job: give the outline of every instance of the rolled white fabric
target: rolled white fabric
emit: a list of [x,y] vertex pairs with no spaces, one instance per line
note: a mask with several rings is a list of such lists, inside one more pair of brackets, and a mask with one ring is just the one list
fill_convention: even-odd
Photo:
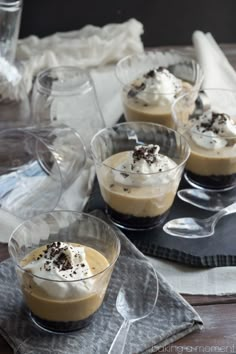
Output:
[[200,31],[195,31],[193,34],[192,39],[198,61],[204,73],[203,88],[214,88],[231,89],[236,90],[236,73],[234,69],[210,33],[205,34]]
[[[203,89],[217,89],[236,90],[236,72],[216,42],[211,33],[204,33],[200,31],[195,31],[193,34],[192,39],[196,54],[197,59],[204,73],[204,80],[202,86]],[[212,90],[207,92],[213,110],[226,113],[232,116],[235,116],[235,95],[227,91],[216,91]]]

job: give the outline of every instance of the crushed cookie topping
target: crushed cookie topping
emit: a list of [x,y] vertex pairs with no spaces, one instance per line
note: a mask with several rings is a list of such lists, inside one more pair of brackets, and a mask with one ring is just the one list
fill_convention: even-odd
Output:
[[149,164],[147,165],[151,165],[157,161],[158,146],[157,145],[149,144],[151,145],[140,146],[136,146],[132,155],[134,164],[142,159],[146,161]]
[[[151,70],[143,76],[146,78],[154,78],[155,76],[155,70]],[[159,68],[160,70],[160,67]]]
[[124,172],[119,173],[125,178],[129,177],[129,174]]
[[133,98],[137,96],[138,94],[139,93],[144,90],[145,90],[146,86],[147,85],[143,82],[139,84],[135,84],[135,83],[131,85],[131,88],[128,93],[128,96]]
[[62,247],[61,242],[54,242],[50,244],[49,244],[44,255],[44,258],[47,259],[44,264],[44,269],[48,271],[52,270],[52,265],[59,269],[59,271],[63,271],[68,270],[73,268],[73,266],[70,257],[68,253],[66,253],[68,250],[68,246],[63,246]]
[[83,276],[88,276],[88,267],[89,266],[85,265],[83,256],[80,250],[78,250],[78,247],[72,247],[72,245],[59,242],[54,242],[47,245],[44,251],[38,256],[34,260],[35,262],[40,261],[43,267],[40,267],[40,271],[53,272],[57,271],[58,272],[63,273],[62,275],[65,279],[73,277],[77,274]]
[[203,113],[198,111],[190,116],[190,124],[191,122],[190,132],[191,138],[195,144],[203,148],[203,149],[216,150],[221,149],[225,147],[234,146],[236,143],[236,125],[233,117],[225,113],[223,113],[209,110]]
[[[200,124],[196,125],[196,129],[200,132],[200,131],[203,133],[208,131],[212,131],[213,133],[218,134],[219,132],[224,133],[224,127],[226,124],[228,119],[230,119],[230,118],[227,114],[223,113],[218,113],[212,112],[212,113],[211,117],[207,116],[206,117],[206,121],[199,122],[199,123]],[[197,120],[200,118],[198,117],[194,118]]]
[[161,67],[155,67],[145,73],[142,74],[129,84],[129,88],[127,93],[127,97],[135,103],[140,104],[144,107],[155,105],[167,105],[173,102],[173,100],[184,90],[183,81],[177,77],[170,71],[168,67]]

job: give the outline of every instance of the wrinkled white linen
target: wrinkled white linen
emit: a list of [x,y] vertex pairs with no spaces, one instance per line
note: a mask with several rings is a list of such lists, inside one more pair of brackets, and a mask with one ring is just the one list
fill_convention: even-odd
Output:
[[109,24],[103,27],[97,27],[92,25],[88,25],[79,30],[62,33],[56,33],[41,39],[33,35],[19,41],[16,54],[16,59],[23,62],[25,69],[25,78],[27,93],[31,90],[33,79],[39,71],[50,67],[63,65],[78,66],[82,68],[95,67],[102,66],[114,62],[127,55],[143,51],[143,44],[140,37],[143,32],[143,27],[141,23],[135,19],[131,19],[121,24]]

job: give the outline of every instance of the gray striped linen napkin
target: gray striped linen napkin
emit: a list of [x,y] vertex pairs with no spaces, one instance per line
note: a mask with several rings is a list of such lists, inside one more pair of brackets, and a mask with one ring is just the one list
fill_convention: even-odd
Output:
[[[129,276],[129,269],[131,262],[136,262],[146,260],[145,256],[133,245],[121,231],[117,230],[121,243],[121,253],[115,267],[103,305],[95,317],[93,323],[80,331],[64,334],[51,334],[39,329],[30,319],[28,312],[23,302],[21,292],[18,285],[13,262],[9,259],[0,264],[0,332],[17,354],[106,354],[123,320],[117,311],[115,305],[117,294],[121,285],[123,276]],[[153,313],[146,318],[132,324],[128,336],[124,353],[152,353],[196,330],[202,329],[202,320],[194,309],[158,274],[159,282],[159,296]],[[98,212],[94,214],[103,218],[103,214]],[[142,274],[135,274],[135,276],[142,276]]]

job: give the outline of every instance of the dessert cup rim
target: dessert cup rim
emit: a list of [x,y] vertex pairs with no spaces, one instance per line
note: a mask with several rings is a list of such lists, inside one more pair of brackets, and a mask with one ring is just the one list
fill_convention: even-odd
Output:
[[[93,145],[94,140],[103,132],[107,130],[111,130],[117,127],[124,126],[126,125],[129,126],[140,124],[148,125],[149,126],[160,127],[175,133],[176,134],[180,136],[185,143],[188,151],[185,158],[184,158],[182,162],[178,164],[174,167],[166,170],[164,171],[159,171],[150,173],[134,172],[127,172],[128,174],[132,176],[137,175],[146,176],[166,174],[172,171],[176,170],[186,163],[186,162],[190,155],[190,147],[188,142],[185,136],[181,133],[175,130],[160,124],[149,122],[140,121],[138,122],[125,122],[116,124],[111,127],[107,127],[97,132],[94,136],[91,141],[91,148],[92,156],[96,164],[100,166],[104,166],[114,171],[124,173],[124,170],[116,168],[114,168],[104,163],[104,161],[99,161],[96,156],[94,152]],[[122,151],[126,151],[128,150],[124,150]]]
[[[183,123],[179,121],[178,116],[178,112],[176,112],[175,106],[184,98],[189,96],[191,94],[196,93],[199,91],[197,90],[192,90],[191,92],[185,93],[177,98],[176,99],[172,104],[171,106],[171,110],[172,116],[177,127],[177,132],[180,128],[181,130],[181,134],[185,136],[185,133],[190,131],[192,126],[191,121],[187,120],[189,121],[187,123]],[[232,89],[210,88],[205,88],[207,89],[199,90],[204,92],[207,91],[212,91],[219,92],[217,91],[230,92],[235,93],[235,100],[236,98],[236,90]],[[205,136],[203,137],[214,139],[215,137],[206,134],[202,132],[200,132],[194,131],[193,135],[201,136]],[[234,139],[234,141],[236,137],[231,135],[228,135],[224,136],[219,136],[220,138],[229,140]],[[219,114],[225,114],[230,118],[232,117],[228,114],[222,112],[214,112]],[[215,111],[210,109],[204,112],[202,113],[213,112]]]
[[[139,53],[130,54],[120,59],[117,63],[115,67],[115,74],[118,80],[123,86],[125,88],[126,86],[130,86],[132,84],[128,84],[121,79],[119,74],[118,71],[121,65],[126,61],[133,58],[144,57],[144,59],[146,55],[150,53],[154,54],[158,54],[162,53],[165,54],[178,55],[187,61],[192,63],[195,67],[197,67],[199,71],[201,74],[201,79],[199,79],[199,82],[197,81],[191,84],[193,87],[193,89],[200,86],[200,84],[203,80],[203,76],[204,76],[201,68],[199,64],[196,59],[195,59],[186,53],[176,49],[162,49],[164,50],[158,49],[145,49],[145,50]],[[160,94],[173,94],[172,92],[164,93],[164,92]],[[164,66],[164,68],[168,69],[169,68]]]
[[[144,91],[149,92],[155,93],[160,96],[171,96],[176,95],[176,93],[175,91],[163,92],[158,91],[160,90],[154,89],[148,89]],[[132,88],[132,84],[125,84],[123,87],[123,91],[127,92]],[[177,99],[173,97],[172,102],[167,102],[166,106],[167,105],[171,105]],[[194,86],[188,90],[189,93],[194,91],[196,90]],[[149,107],[153,106],[153,104],[147,103]],[[158,98],[157,100],[154,104],[154,107],[158,102]],[[177,97],[182,97],[182,94],[180,89],[180,96]],[[178,93],[177,94],[178,96]]]
[[[229,135],[223,136],[211,136],[206,134],[202,132],[195,131],[191,133],[193,135],[206,137],[205,138],[213,139],[212,140],[217,138],[218,139],[229,140],[227,141],[234,140],[234,141],[236,140],[236,136]],[[191,132],[192,125],[190,124],[185,125],[181,126],[181,129],[184,129],[183,135],[187,132]],[[219,150],[226,147],[221,147],[213,150]],[[209,149],[204,148],[204,149],[209,150]],[[197,145],[199,144],[194,143]],[[200,145],[199,147],[201,147]],[[211,148],[210,150],[212,150]]]
[[[42,213],[21,222],[12,232],[8,242],[8,250],[10,257],[17,268],[18,268],[25,273],[29,274],[33,279],[34,277],[39,279],[57,283],[70,283],[83,282],[83,281],[92,279],[105,272],[114,266],[120,254],[121,245],[120,244],[120,240],[114,228],[103,220],[98,217],[95,216],[88,213],[83,212],[79,212],[67,209],[62,209],[64,210],[57,210],[49,212]],[[47,279],[49,278],[39,276],[29,272],[22,267],[15,259],[10,250],[10,245],[12,241],[12,239],[15,233],[27,223],[31,221],[35,218],[41,217],[39,216],[42,215],[51,214],[55,214],[58,213],[66,213],[80,215],[84,215],[97,221],[100,222],[111,230],[117,242],[117,253],[113,261],[105,268],[99,272],[91,276],[80,279],[73,280],[61,280]],[[46,242],[45,245],[47,244]]]

